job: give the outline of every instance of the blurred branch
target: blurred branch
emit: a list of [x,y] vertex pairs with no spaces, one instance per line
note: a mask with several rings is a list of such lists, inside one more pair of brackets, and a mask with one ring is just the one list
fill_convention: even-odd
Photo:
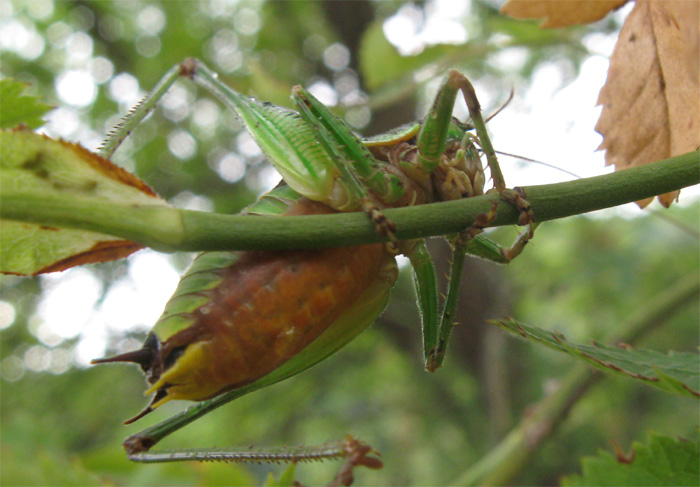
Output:
[[[605,375],[584,365],[577,365],[562,379],[556,392],[544,398],[525,414],[520,424],[511,431],[497,446],[450,485],[470,486],[475,485],[508,485],[533,456],[554,433],[573,407],[593,385]],[[608,338],[603,341],[615,343],[620,342],[630,343],[638,340],[645,334],[663,324],[686,305],[695,302],[700,294],[700,284],[695,274],[691,273],[672,287],[657,295],[651,300]]]

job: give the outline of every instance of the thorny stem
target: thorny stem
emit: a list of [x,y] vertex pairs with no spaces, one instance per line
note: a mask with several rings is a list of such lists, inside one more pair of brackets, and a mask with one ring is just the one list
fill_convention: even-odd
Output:
[[[449,485],[463,486],[482,485],[510,485],[522,468],[544,443],[552,436],[574,406],[592,386],[606,375],[583,364],[578,364],[567,374],[561,380],[556,391],[543,399],[530,409],[531,413],[523,416],[521,423],[517,426],[494,448]],[[631,343],[638,340],[646,333],[660,326],[682,309],[684,305],[697,301],[700,291],[700,283],[693,273],[655,297],[603,341],[614,343],[622,342]]]
[[[132,240],[162,251],[242,250],[264,250],[314,248],[386,241],[376,234],[374,225],[362,212],[280,218],[218,214],[156,206],[122,204],[106,200],[68,194],[63,196],[3,191],[0,195],[0,218],[53,226],[90,230]],[[568,182],[524,188],[537,222],[541,222],[616,206],[700,183],[700,152],[696,151],[650,164],[605,175]],[[493,201],[499,201],[498,193],[476,197],[405,208],[385,209],[385,215],[397,224],[396,238],[408,239],[457,233],[471,226],[479,215],[489,211]],[[499,204],[492,227],[517,223],[520,212],[509,204]],[[294,217],[294,226],[288,223]]]

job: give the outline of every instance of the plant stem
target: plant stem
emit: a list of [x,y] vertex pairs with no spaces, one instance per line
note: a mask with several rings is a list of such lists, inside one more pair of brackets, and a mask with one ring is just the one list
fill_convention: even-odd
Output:
[[[373,223],[362,212],[278,218],[246,215],[227,215],[175,209],[162,206],[143,206],[72,195],[51,195],[22,193],[5,190],[0,195],[0,218],[34,223],[50,226],[76,228],[108,234],[132,240],[162,251],[241,250],[266,250],[312,248],[369,243],[383,241],[376,233]],[[537,223],[620,205],[700,183],[700,150],[639,167],[625,170],[606,175],[555,184],[525,187],[525,194],[532,207]],[[386,209],[383,213],[398,225],[397,238],[406,239],[455,233],[471,226],[478,214],[490,212],[492,201],[498,201],[497,193],[483,196],[404,208]],[[504,202],[500,202],[496,217],[491,226],[511,225],[517,222],[519,210]],[[290,218],[294,218],[294,225],[289,224]]]
[[[512,480],[549,437],[551,437],[576,403],[596,383],[606,375],[582,364],[578,364],[561,380],[556,392],[540,400],[513,430],[491,451],[449,485],[471,486],[476,485],[508,485]],[[687,304],[695,302],[700,294],[700,284],[694,272],[678,282],[672,287],[657,295],[613,333],[605,342],[621,342],[630,343],[639,339],[646,333],[664,323]]]

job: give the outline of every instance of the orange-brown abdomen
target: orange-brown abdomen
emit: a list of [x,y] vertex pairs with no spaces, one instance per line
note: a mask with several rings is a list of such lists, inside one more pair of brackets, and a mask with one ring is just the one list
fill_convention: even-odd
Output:
[[[172,399],[203,400],[252,382],[266,375],[300,352],[340,318],[354,328],[354,319],[346,311],[371,299],[370,294],[378,289],[388,291],[396,277],[395,262],[382,243],[357,246],[311,250],[280,251],[214,252],[201,254],[186,274],[142,350],[107,360],[112,361],[128,360],[140,363],[152,385],[147,393],[156,392],[152,408]],[[330,207],[303,198],[288,204],[285,216],[335,212]],[[357,326],[365,327],[382,309],[377,309],[372,317],[362,316]]]
[[[222,283],[211,290],[200,292],[208,298],[208,302],[193,312],[194,324],[174,335],[164,343],[163,352],[199,342],[203,356],[207,357],[208,365],[185,371],[190,376],[178,385],[178,373],[168,377],[170,393],[182,398],[200,400],[251,382],[267,374],[299,352],[319,335],[340,316],[342,312],[358,300],[365,289],[369,286],[388,257],[383,244],[315,250],[268,252],[247,252],[231,266],[220,270]],[[188,393],[193,387],[198,390]]]

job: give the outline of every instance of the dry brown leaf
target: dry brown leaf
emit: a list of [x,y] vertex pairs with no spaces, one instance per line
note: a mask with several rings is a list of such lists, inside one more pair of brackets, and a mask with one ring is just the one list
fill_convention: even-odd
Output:
[[586,24],[602,19],[611,11],[624,5],[628,0],[509,0],[500,10],[501,14],[510,16],[519,19],[545,19],[540,25],[541,28],[553,28],[564,27],[577,24]]
[[[597,104],[604,107],[595,129],[605,138],[599,149],[606,149],[606,165],[615,165],[617,170],[641,165],[695,150],[700,144],[700,82],[698,78],[698,36],[700,11],[698,1],[672,0],[638,0],[622,29],[611,60],[606,83],[600,92]],[[668,207],[677,196],[678,191],[659,196],[659,202]],[[637,202],[644,208],[652,199]]]
[[60,261],[55,262],[33,273],[35,275],[46,273],[57,272],[69,269],[73,267],[89,264],[105,262],[125,258],[135,252],[144,248],[144,246],[140,244],[126,240],[116,240],[112,241],[100,241],[96,243],[90,248],[79,253],[68,257]]

